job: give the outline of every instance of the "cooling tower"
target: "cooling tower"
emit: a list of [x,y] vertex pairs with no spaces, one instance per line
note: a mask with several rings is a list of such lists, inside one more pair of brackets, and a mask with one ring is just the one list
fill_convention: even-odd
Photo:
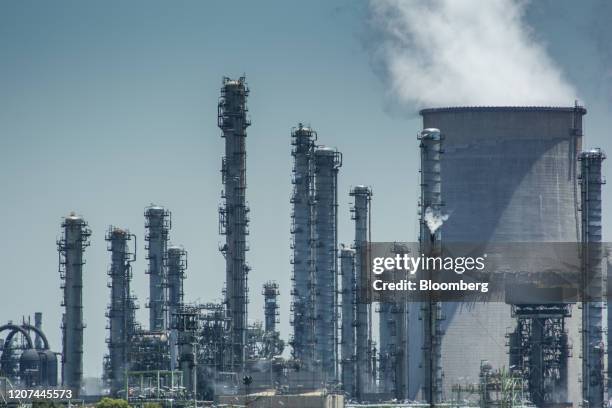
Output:
[[[443,139],[444,155],[441,164],[441,188],[443,209],[450,217],[441,228],[442,242],[576,242],[580,239],[579,194],[577,183],[577,155],[581,148],[583,108],[519,107],[454,107],[422,110],[423,128],[439,128]],[[510,305],[503,303],[447,303],[442,304],[443,319],[440,323],[440,337],[443,399],[452,397],[451,388],[454,384],[477,383],[481,360],[486,360],[495,368],[508,367],[508,349],[505,335],[517,325],[511,315]],[[423,363],[423,354],[415,340],[410,343],[410,398],[416,398],[424,389],[423,371],[416,368]],[[579,401],[580,361],[576,351],[568,362],[568,399],[576,405]],[[577,310],[565,325],[570,339],[579,340]],[[410,321],[410,331],[419,325],[418,321]],[[416,319],[415,314],[410,314],[410,320]]]

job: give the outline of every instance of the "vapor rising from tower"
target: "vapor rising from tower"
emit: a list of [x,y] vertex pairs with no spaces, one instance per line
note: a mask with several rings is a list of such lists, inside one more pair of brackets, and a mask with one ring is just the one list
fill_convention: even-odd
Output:
[[292,130],[292,139],[294,163],[292,180],[293,186],[293,192],[291,202],[293,206],[291,227],[293,256],[292,261],[293,266],[292,313],[293,333],[292,337],[293,357],[310,367],[314,359],[314,295],[313,286],[314,282],[313,243],[313,180],[314,148],[317,135],[313,129],[299,124],[297,129]]
[[220,248],[226,260],[226,288],[225,301],[230,322],[231,341],[232,343],[230,360],[233,370],[244,371],[247,325],[247,315],[248,293],[247,276],[250,269],[246,261],[248,226],[249,221],[248,214],[249,210],[246,204],[246,128],[251,124],[247,118],[247,106],[246,102],[249,92],[244,76],[235,81],[226,77],[223,81],[218,107],[218,126],[222,131],[222,136],[225,140],[225,155],[222,160],[222,181],[224,188],[222,195],[224,202],[219,211],[219,225],[220,233],[226,236],[225,244]]
[[146,233],[145,237],[147,254],[148,266],[147,274],[149,275],[149,327],[150,331],[164,331],[168,329],[167,310],[166,306],[167,300],[167,286],[166,263],[168,239],[169,231],[171,227],[171,216],[169,211],[160,206],[151,205],[145,209],[145,223]]
[[[125,372],[128,368],[128,347],[135,330],[135,302],[130,290],[131,276],[132,278],[131,264],[136,258],[136,249],[132,253],[127,243],[135,236],[125,229],[117,228],[111,226],[106,236],[111,254],[111,264],[108,274],[110,276],[111,300],[106,316],[109,320],[109,328],[110,334],[108,340],[109,353],[108,370],[107,375],[110,381],[111,393],[115,394],[124,386],[125,378]],[[134,249],[137,246],[134,241]]]
[[314,253],[315,279],[314,283],[315,295],[315,357],[321,368],[323,376],[326,382],[337,382],[338,349],[338,301],[337,244],[337,180],[338,170],[342,165],[341,155],[338,151],[327,147],[317,147],[314,152]]
[[72,390],[78,396],[82,384],[83,372],[83,330],[85,326],[83,320],[83,301],[82,297],[83,281],[84,249],[90,244],[88,239],[91,234],[84,219],[72,213],[62,222],[63,234],[57,244],[60,257],[60,263],[59,268],[60,276],[63,281],[62,286],[64,297],[62,304],[66,309],[63,316],[62,335],[63,339],[62,348],[62,385]]

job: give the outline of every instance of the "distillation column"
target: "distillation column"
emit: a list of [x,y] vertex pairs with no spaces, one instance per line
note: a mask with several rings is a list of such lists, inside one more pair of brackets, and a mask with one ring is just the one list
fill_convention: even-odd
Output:
[[196,355],[196,349],[198,338],[197,334],[201,329],[199,322],[200,309],[193,306],[181,305],[176,312],[175,317],[176,328],[178,333],[179,355],[179,366],[182,373],[183,381],[183,385],[189,396],[195,397],[197,392],[197,371],[196,366],[197,362]]
[[294,158],[293,177],[293,193],[291,199],[292,207],[292,224],[291,228],[293,257],[292,317],[293,333],[291,342],[293,350],[293,356],[296,360],[300,360],[305,366],[310,368],[314,359],[314,294],[313,290],[314,270],[312,244],[313,234],[313,157],[315,142],[317,138],[316,132],[312,129],[299,124],[297,129],[292,130],[292,154]]
[[171,227],[171,216],[169,211],[162,207],[154,205],[145,208],[145,223],[146,233],[145,237],[147,253],[149,282],[149,330],[158,332],[167,330],[168,326],[166,305],[167,301],[167,286],[166,263],[168,239],[169,231]]
[[[371,302],[366,298],[369,292],[364,286],[368,283],[357,278],[356,285],[357,300],[356,307],[356,325],[357,389],[359,396],[374,391],[373,356],[371,313]],[[355,268],[358,277],[362,277],[362,270],[368,266],[363,263],[368,263],[367,259],[369,254],[368,247],[370,241],[371,213],[370,207],[372,192],[367,186],[356,186],[350,192],[350,196],[354,197],[354,205],[352,209],[352,217],[355,222],[355,238],[354,247],[356,252],[355,259]]]
[[278,313],[279,306],[278,303],[279,287],[277,283],[273,281],[269,281],[264,284],[263,289],[264,300],[265,332],[268,333],[276,333],[276,325],[278,322],[279,311]]
[[341,165],[341,154],[332,148],[324,147],[316,147],[314,154],[314,245],[315,279],[315,343],[316,359],[320,365],[323,377],[326,382],[337,382],[338,331],[337,306],[338,287],[337,275],[337,180],[338,170]]
[[184,293],[183,284],[185,277],[185,271],[187,267],[187,253],[182,247],[176,246],[172,246],[168,248],[167,274],[168,272],[168,307],[170,335],[169,334],[170,346],[170,364],[171,370],[176,370],[179,354],[177,323],[177,314],[184,301]]
[[340,272],[342,281],[341,294],[341,351],[342,383],[343,389],[348,396],[352,397],[356,395],[355,380],[356,344],[356,332],[355,328],[356,318],[356,289],[355,250],[343,247],[340,251]]
[[34,317],[35,323],[35,327],[37,330],[35,334],[35,339],[34,341],[35,345],[35,349],[39,350],[43,349],[43,342],[41,337],[38,331],[42,331],[42,312],[35,312]]
[[232,345],[230,359],[233,371],[244,371],[247,327],[248,286],[247,281],[249,267],[246,261],[248,226],[249,221],[248,214],[249,210],[246,204],[246,128],[251,124],[247,117],[247,108],[246,101],[249,91],[244,76],[237,80],[224,78],[218,106],[218,125],[225,140],[225,155],[222,161],[222,181],[224,185],[222,196],[224,202],[219,211],[219,221],[220,233],[225,235],[226,241],[221,249],[226,261],[226,286],[225,301],[229,318]]
[[[442,209],[443,205],[441,194],[441,173],[440,162],[442,151],[442,138],[439,129],[425,129],[419,134],[421,157],[421,190],[420,213],[420,233],[419,237],[421,253],[427,256],[440,256],[441,248],[440,226],[434,221],[442,219],[443,215]],[[441,317],[441,309],[440,304],[431,292],[427,300],[422,303],[423,329],[424,338],[423,345],[423,357],[424,380],[423,398],[432,405],[442,401],[442,383],[440,323]]]
[[602,162],[606,157],[599,148],[579,154],[580,167],[581,207],[581,216],[583,252],[582,256],[583,268],[582,333],[582,376],[583,398],[586,407],[599,408],[604,406],[604,357],[603,316],[604,303],[603,294],[603,275],[602,264],[604,255],[602,245],[602,207],[601,186],[604,182],[602,176]]
[[135,330],[135,310],[134,299],[131,294],[130,285],[132,275],[131,262],[135,261],[135,248],[133,254],[130,250],[128,243],[135,236],[125,229],[110,227],[105,239],[110,243],[108,249],[111,253],[111,264],[108,274],[110,276],[111,300],[106,316],[109,320],[109,327],[110,335],[108,339],[110,369],[109,374],[111,394],[115,394],[124,386],[126,369],[128,369],[128,347]]
[[65,309],[63,317],[62,334],[63,338],[62,369],[62,385],[72,390],[75,395],[79,394],[82,383],[83,371],[83,331],[85,326],[83,320],[83,301],[82,297],[83,281],[84,249],[90,244],[88,239],[91,234],[84,219],[72,212],[62,223],[63,235],[58,242],[58,249],[60,257],[60,276],[63,281],[62,286],[64,294],[63,305]]

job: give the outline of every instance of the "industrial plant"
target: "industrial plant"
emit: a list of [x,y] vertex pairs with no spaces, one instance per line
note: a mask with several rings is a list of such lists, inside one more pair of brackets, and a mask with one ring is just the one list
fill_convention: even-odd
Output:
[[[422,109],[422,127],[407,135],[406,149],[420,149],[420,194],[417,215],[397,203],[397,216],[419,219],[418,237],[405,236],[405,242],[418,242],[420,254],[439,254],[446,243],[578,243],[589,249],[580,256],[589,296],[573,302],[520,303],[508,297],[505,302],[449,302],[432,295],[424,301],[403,297],[401,301],[379,302],[372,299],[363,271],[367,270],[376,214],[372,207],[375,188],[350,179],[351,191],[337,191],[345,156],[314,129],[299,122],[287,136],[293,169],[286,183],[291,182],[291,259],[285,260],[293,284],[286,288],[269,279],[261,288],[249,287],[249,238],[250,211],[247,203],[248,87],[245,78],[223,78],[216,119],[223,139],[221,173],[222,194],[218,214],[219,250],[225,262],[224,287],[219,302],[188,302],[189,248],[171,244],[172,232],[190,225],[174,225],[170,209],[153,203],[144,209],[144,237],[113,224],[105,233],[108,251],[107,354],[99,357],[103,362],[104,395],[86,395],[83,380],[83,338],[88,334],[83,317],[83,275],[90,237],[103,231],[90,231],[85,218],[72,211],[61,222],[58,283],[63,291],[62,345],[50,344],[44,332],[61,328],[43,327],[42,313],[0,326],[0,406],[20,402],[9,399],[7,389],[69,389],[73,399],[94,402],[105,396],[124,399],[131,405],[254,407],[490,407],[603,408],[612,394],[608,356],[612,313],[606,303],[607,253],[602,247],[602,164],[606,155],[599,149],[583,150],[583,107],[455,107]],[[147,262],[148,300],[139,302],[132,289],[133,262],[143,255]],[[249,297],[264,298],[263,321],[249,320]],[[338,243],[339,217],[352,219],[351,242]],[[291,320],[291,337],[283,339],[278,328],[279,319]],[[340,197],[353,201],[350,214],[337,211]],[[291,311],[279,310],[279,295],[291,296]],[[135,315],[140,303],[148,309],[148,322],[139,322]],[[436,229],[427,222],[432,213],[442,218]],[[402,252],[402,243],[396,242],[393,251]]]

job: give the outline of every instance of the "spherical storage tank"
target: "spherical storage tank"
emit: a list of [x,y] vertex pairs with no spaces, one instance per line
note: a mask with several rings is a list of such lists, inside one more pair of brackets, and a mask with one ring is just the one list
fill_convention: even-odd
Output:
[[[441,130],[443,155],[441,159],[441,189],[444,212],[451,215],[442,228],[442,242],[576,242],[579,238],[579,197],[577,187],[577,155],[581,149],[582,129],[582,117],[587,111],[581,107],[451,107],[422,110],[423,128],[436,128]],[[505,334],[516,325],[511,317],[510,306],[504,303],[445,303],[443,309],[441,356],[444,394],[450,397],[452,384],[478,381],[481,360],[487,360],[494,368],[509,367]],[[569,399],[578,403],[579,377],[578,352],[569,360]],[[417,371],[412,371],[410,391],[415,396],[423,382]],[[580,338],[576,322],[569,321],[568,326],[570,338]],[[412,354],[412,367],[419,364],[416,348]]]

